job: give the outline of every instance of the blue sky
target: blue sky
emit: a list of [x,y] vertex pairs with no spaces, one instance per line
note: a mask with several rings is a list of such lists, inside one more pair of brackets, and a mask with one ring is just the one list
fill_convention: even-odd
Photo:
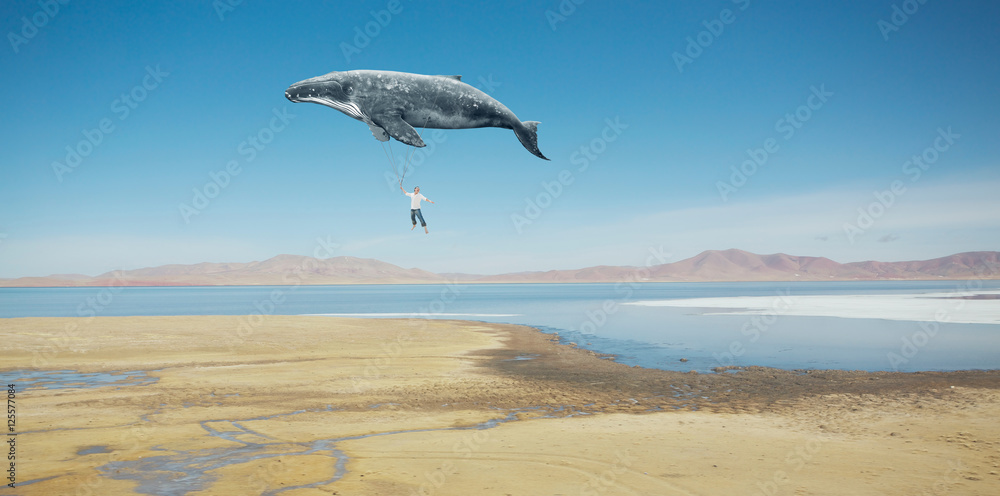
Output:
[[[262,260],[281,253],[312,255],[321,244],[336,244],[332,254],[372,258],[433,271],[482,273],[573,268],[602,264],[642,265],[653,248],[678,261],[707,249],[739,248],[760,253],[825,256],[838,261],[927,259],[959,252],[1000,248],[1000,16],[996,1],[836,2],[802,7],[796,2],[599,2],[545,1],[517,3],[383,1],[288,3],[246,1],[222,10],[224,2],[66,2],[4,2],[0,129],[0,277],[99,272],[164,264]],[[327,107],[286,101],[283,92],[290,83],[336,70],[376,69],[429,74],[459,74],[509,107],[522,120],[540,120],[539,145],[551,163],[525,152],[511,131],[497,128],[429,131],[405,182],[436,202],[422,209],[432,234],[409,230],[408,200],[385,179],[391,165],[365,125]],[[215,195],[196,215],[182,215],[197,189]],[[216,192],[209,183],[234,160],[240,172]],[[67,146],[84,154],[74,168],[67,165]],[[404,144],[391,142],[394,157],[406,152]],[[264,139],[250,155],[248,138]]]

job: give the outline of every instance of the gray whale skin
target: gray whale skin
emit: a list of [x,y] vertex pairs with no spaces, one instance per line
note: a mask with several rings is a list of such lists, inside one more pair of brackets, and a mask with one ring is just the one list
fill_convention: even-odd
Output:
[[537,121],[521,121],[503,104],[481,91],[461,81],[461,76],[432,76],[388,71],[357,70],[331,73],[301,81],[290,86],[284,93],[291,102],[312,102],[333,108],[355,119],[368,124],[375,138],[384,142],[391,137],[408,145],[424,147],[424,143],[415,127],[441,129],[466,129],[488,127],[512,129],[523,146],[537,157],[548,160],[537,147]]

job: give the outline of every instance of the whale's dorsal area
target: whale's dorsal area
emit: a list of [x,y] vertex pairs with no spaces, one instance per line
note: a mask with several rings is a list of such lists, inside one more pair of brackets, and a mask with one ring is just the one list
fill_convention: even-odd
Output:
[[547,160],[537,147],[537,121],[522,122],[504,105],[482,91],[461,81],[461,75],[443,75],[433,76],[389,71],[357,70],[353,71],[334,72],[295,83],[286,90],[286,97],[293,102],[312,102],[333,108],[355,119],[366,123],[377,140],[385,142],[390,138],[415,147],[424,147],[425,143],[415,128],[454,129],[469,129],[487,127],[499,127],[513,130],[521,143],[532,154]]

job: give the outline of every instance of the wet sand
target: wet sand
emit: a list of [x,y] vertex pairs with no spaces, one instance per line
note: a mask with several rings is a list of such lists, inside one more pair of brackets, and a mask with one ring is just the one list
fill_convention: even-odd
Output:
[[10,379],[12,370],[73,371],[49,378],[48,390],[17,379],[17,489],[0,488],[0,494],[159,494],[406,495],[831,494],[1000,494],[1000,375],[995,371],[902,374],[831,371],[785,371],[756,367],[705,374],[671,372],[624,366],[529,328],[458,321],[379,320],[314,317],[259,316],[249,322],[246,317],[138,317],[1,319],[0,328],[3,378]]

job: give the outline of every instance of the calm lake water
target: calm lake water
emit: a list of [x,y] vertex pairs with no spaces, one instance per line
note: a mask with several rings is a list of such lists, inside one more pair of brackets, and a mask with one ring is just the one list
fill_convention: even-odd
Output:
[[[925,323],[891,320],[782,316],[766,320],[746,315],[706,315],[698,308],[645,307],[622,304],[642,300],[718,297],[801,295],[909,294],[953,291],[970,287],[965,281],[885,282],[676,283],[612,284],[550,284],[192,287],[88,288],[0,288],[0,317],[66,317],[168,315],[331,314],[349,316],[442,318],[531,325],[595,351],[615,354],[622,363],[665,369],[707,371],[719,365],[761,365],[789,369],[818,368],[915,371],[919,370],[1000,369],[1000,325],[943,323],[930,339],[920,340]],[[1000,281],[974,282],[974,289],[1000,290]]]

